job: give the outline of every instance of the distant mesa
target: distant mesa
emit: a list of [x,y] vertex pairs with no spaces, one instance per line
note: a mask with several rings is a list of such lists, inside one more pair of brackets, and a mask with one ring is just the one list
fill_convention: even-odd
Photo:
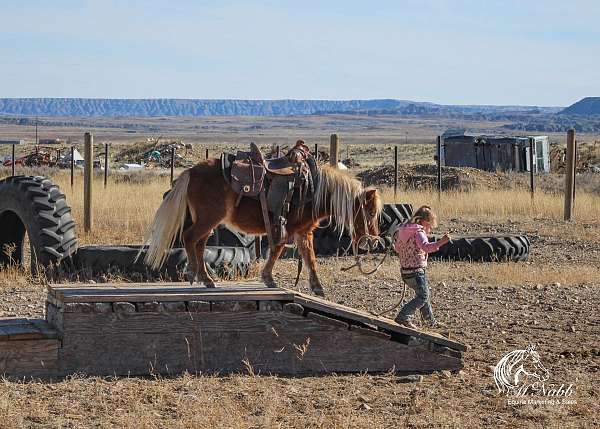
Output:
[[367,115],[376,114],[409,115],[472,115],[556,113],[562,109],[554,107],[520,106],[449,105],[391,99],[353,100],[258,100],[210,99],[96,99],[74,98],[0,98],[0,115],[82,117],[153,117],[186,116],[194,117],[203,116],[279,116],[341,114]]
[[586,97],[561,111],[560,114],[569,115],[600,115],[600,97]]

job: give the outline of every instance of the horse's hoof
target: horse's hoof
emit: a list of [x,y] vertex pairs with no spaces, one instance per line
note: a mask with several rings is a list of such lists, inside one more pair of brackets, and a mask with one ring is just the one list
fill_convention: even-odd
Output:
[[263,277],[262,280],[267,287],[270,288],[276,288],[278,287],[276,283],[273,278]]
[[316,296],[323,297],[325,296],[323,288],[321,286],[313,287],[311,285],[311,289],[312,291]]
[[196,276],[195,273],[185,273],[185,276],[187,280],[190,284],[190,286],[193,286],[195,279]]
[[208,280],[203,282],[205,286],[205,287],[210,288],[215,288],[216,286],[215,282],[211,280]]

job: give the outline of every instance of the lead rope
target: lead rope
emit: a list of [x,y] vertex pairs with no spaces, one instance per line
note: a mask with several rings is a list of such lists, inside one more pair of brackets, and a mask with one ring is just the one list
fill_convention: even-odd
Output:
[[[373,311],[369,312],[375,316],[382,316],[404,305],[404,299],[406,295],[406,283],[404,283],[404,280],[400,280],[402,281],[402,296],[396,305],[393,306],[382,311],[377,313]],[[400,279],[402,279],[402,271],[399,263],[398,265],[398,270],[400,275]]]
[[[352,265],[347,267],[343,267],[339,270],[346,272],[355,267],[358,267],[360,271],[363,275],[369,275],[373,274],[379,270],[387,258],[390,252],[390,249],[384,253],[383,257],[373,270],[367,271],[363,268],[362,261],[359,254],[359,250],[362,246],[363,242],[368,243],[368,247],[369,251],[376,249],[377,245],[381,245],[385,250],[385,240],[381,237],[367,235],[363,235],[356,243],[351,243],[351,247],[352,247],[355,258],[355,263]],[[350,247],[345,251],[345,255]]]

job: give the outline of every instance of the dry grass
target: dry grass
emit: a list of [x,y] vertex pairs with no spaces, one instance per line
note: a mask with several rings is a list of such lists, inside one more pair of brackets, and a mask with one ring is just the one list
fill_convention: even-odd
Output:
[[[524,217],[531,218],[562,220],[564,212],[564,195],[538,192],[532,200],[529,192],[525,190],[515,189],[513,190],[477,190],[470,192],[444,192],[440,201],[436,190],[409,190],[401,192],[397,198],[398,202],[409,202],[416,206],[427,204],[434,207],[440,218],[450,218],[466,216],[474,216],[502,221]],[[592,221],[600,219],[600,195],[585,193],[578,193],[576,199],[573,217],[579,221]],[[384,202],[390,203],[394,201],[393,190],[388,188],[383,191]]]
[[[506,190],[485,190],[479,189],[469,192],[444,192],[440,201],[436,189],[403,190],[398,194],[397,202],[409,202],[416,207],[423,204],[432,205],[441,220],[456,218],[478,218],[496,221],[500,223],[514,222],[523,219],[539,219],[539,228],[549,233],[546,222],[551,220],[552,228],[558,227],[567,230],[584,228],[586,223],[595,222],[600,218],[600,195],[581,192],[576,196],[574,215],[576,222],[566,225],[554,222],[563,220],[564,199],[561,194],[537,192],[532,202],[529,192],[520,189]],[[117,175],[110,177],[108,187],[104,190],[101,177],[97,177],[94,184],[93,204],[94,208],[94,229],[91,234],[84,234],[81,228],[77,229],[81,243],[92,244],[121,243],[125,244],[141,242],[156,209],[162,200],[163,193],[169,189],[169,177],[164,174],[143,173],[130,176]],[[68,172],[47,170],[46,174],[52,172],[52,178],[66,195],[78,225],[83,225],[83,179],[80,171],[76,177],[74,188],[71,189]],[[385,203],[393,202],[393,191],[387,187],[382,191]]]
[[76,180],[75,185],[71,190],[68,173],[59,171],[53,178],[65,194],[72,209],[73,215],[79,227],[77,232],[81,244],[124,244],[141,243],[155,213],[162,200],[162,195],[170,188],[168,176],[149,176],[144,180],[135,178],[128,182],[120,182],[110,181],[106,189],[103,186],[103,180],[99,176],[95,180],[93,194],[93,229],[91,233],[83,233],[83,179],[80,175]]

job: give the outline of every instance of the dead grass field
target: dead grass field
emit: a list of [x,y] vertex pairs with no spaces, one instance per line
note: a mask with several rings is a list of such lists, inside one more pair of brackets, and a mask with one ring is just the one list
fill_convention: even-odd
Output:
[[[146,428],[181,427],[265,428],[428,427],[500,427],[504,428],[573,427],[598,427],[597,407],[600,394],[600,332],[598,321],[600,278],[600,195],[589,193],[577,193],[574,222],[562,221],[563,196],[555,193],[538,193],[533,203],[525,189],[443,193],[440,201],[435,190],[402,190],[396,202],[432,205],[440,217],[440,231],[456,234],[527,233],[533,241],[531,259],[525,263],[433,262],[429,270],[434,307],[439,318],[450,326],[451,336],[470,345],[461,374],[429,374],[419,383],[404,383],[394,374],[370,375],[332,375],[324,377],[284,378],[267,375],[184,375],[172,378],[100,378],[76,377],[52,382],[1,380],[0,385],[0,428],[63,427],[75,428],[100,427]],[[81,244],[139,243],[168,185],[168,175],[152,174],[125,182],[112,177],[105,191],[99,177],[94,188],[94,231],[87,235],[77,228]],[[511,406],[496,390],[490,370],[503,354],[535,342],[554,381],[576,384],[576,404],[555,406]],[[381,311],[398,302],[401,293],[396,262],[392,259],[374,276],[366,279],[354,272],[340,272],[340,268],[351,264],[350,258],[319,258],[319,268],[329,299],[365,310]],[[1,269],[0,274],[0,317],[17,316],[42,317],[45,280],[32,278],[18,269]],[[83,181],[79,172],[74,189],[70,190],[68,172],[51,172],[67,197],[78,225],[82,225]],[[282,261],[276,267],[275,276],[285,287],[293,284],[294,261]],[[385,202],[393,202],[393,192],[384,188]],[[381,162],[364,152],[365,162]],[[309,291],[304,275],[299,290]],[[414,153],[419,161],[430,155]]]
[[[532,221],[533,230],[527,232],[540,231],[549,235],[554,234],[563,238],[571,238],[585,235],[587,240],[600,243],[600,232],[593,226],[600,217],[600,196],[595,194],[579,193],[576,200],[575,213],[578,223],[562,223],[564,203],[562,195],[558,194],[537,193],[533,201],[526,190],[479,190],[471,192],[444,192],[440,201],[435,190],[424,190],[404,190],[398,196],[396,202],[408,202],[417,207],[423,204],[433,205],[441,220],[468,218],[480,218],[495,221],[500,224],[516,222],[522,220]],[[96,179],[94,190],[94,229],[91,234],[85,234],[79,229],[78,234],[83,244],[126,244],[139,243],[143,237],[156,209],[162,200],[162,195],[169,187],[169,177],[163,174],[144,179],[141,184],[137,181],[116,183],[111,181],[105,190],[100,177]],[[78,224],[83,225],[83,180],[81,176],[77,177],[75,187],[70,189],[68,173],[60,172],[53,177],[66,195]],[[393,190],[383,189],[384,202],[393,203]],[[453,233],[465,234],[470,232],[454,228]]]

